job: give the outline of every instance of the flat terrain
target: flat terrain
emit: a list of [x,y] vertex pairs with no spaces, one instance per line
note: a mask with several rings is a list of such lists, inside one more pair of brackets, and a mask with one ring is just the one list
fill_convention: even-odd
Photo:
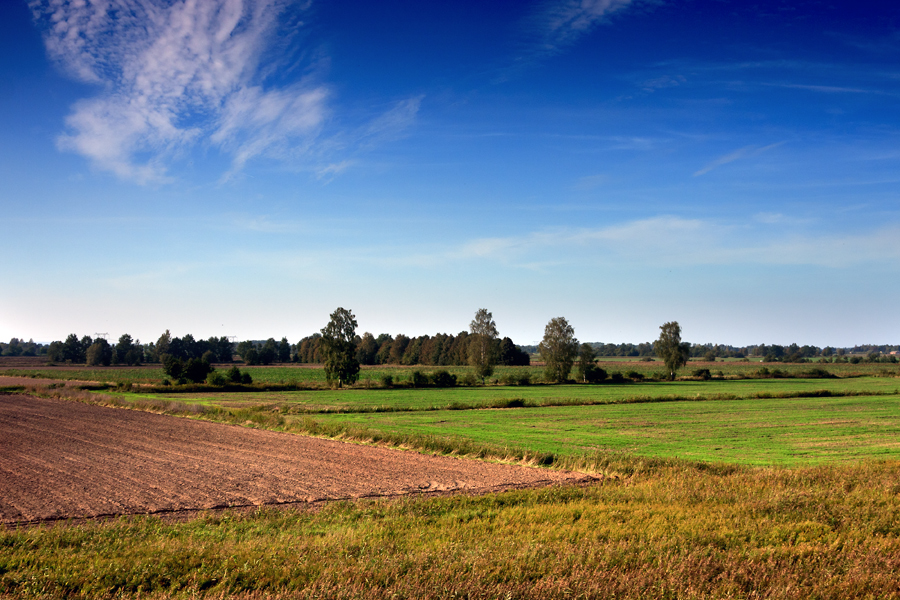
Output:
[[455,490],[490,491],[578,480],[582,475],[557,471],[425,455],[173,417],[21,395],[0,395],[0,520],[5,524],[59,519],[278,504]]
[[451,410],[332,414],[315,414],[315,422],[365,432],[452,437],[479,444],[520,447],[561,456],[577,456],[611,452],[650,457],[684,459],[761,466],[798,466],[857,461],[868,458],[900,460],[900,396],[896,395],[793,398],[743,398],[722,400],[658,401],[600,405],[517,408],[497,410]]

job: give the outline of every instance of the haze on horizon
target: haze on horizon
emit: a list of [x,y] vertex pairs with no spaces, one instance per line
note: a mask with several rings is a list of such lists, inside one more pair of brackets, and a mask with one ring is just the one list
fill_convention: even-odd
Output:
[[0,266],[0,337],[45,341],[101,332],[153,341],[167,328],[175,335],[298,339],[320,330],[338,305],[354,310],[361,332],[416,335],[464,331],[479,307],[492,311],[501,335],[527,345],[540,339],[548,319],[564,315],[581,341],[636,342],[655,340],[664,321],[679,320],[685,340],[696,343],[845,345],[897,343],[900,338],[900,185],[900,6],[777,1],[757,5],[721,0],[613,0],[429,3],[261,0],[15,0],[0,4],[0,208],[5,253]]

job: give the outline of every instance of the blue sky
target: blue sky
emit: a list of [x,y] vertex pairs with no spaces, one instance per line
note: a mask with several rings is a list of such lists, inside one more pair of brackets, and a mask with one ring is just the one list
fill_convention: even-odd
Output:
[[596,0],[531,2],[290,2],[282,0],[37,0],[0,2],[0,208],[5,257],[0,265],[0,338],[62,339],[66,334],[126,333],[150,342],[162,333],[298,339],[322,328],[337,305],[354,310],[362,331],[415,335],[462,331],[481,306],[492,311],[500,332],[525,345],[539,340],[548,319],[565,315],[583,341],[637,342],[655,339],[663,321],[678,320],[688,342],[846,345],[900,340],[900,8],[867,7],[865,3]]

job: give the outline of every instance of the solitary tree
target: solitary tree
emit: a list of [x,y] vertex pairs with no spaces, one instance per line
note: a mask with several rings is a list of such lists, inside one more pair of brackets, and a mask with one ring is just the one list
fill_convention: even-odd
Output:
[[549,381],[560,383],[566,381],[578,352],[578,342],[574,335],[574,330],[564,317],[558,317],[550,320],[545,328],[545,333],[542,341],[539,345],[538,349],[542,359],[545,363],[545,378]]
[[324,364],[327,381],[331,384],[336,381],[339,388],[344,383],[352,384],[359,379],[360,364],[356,357],[356,346],[355,341],[357,322],[352,312],[339,307],[330,315],[331,321],[321,331],[320,347],[325,357]]
[[491,313],[482,308],[477,311],[474,319],[470,324],[468,362],[475,370],[476,376],[480,377],[484,383],[485,378],[491,375],[498,360],[497,342],[498,332]]
[[677,321],[672,321],[660,326],[661,332],[659,339],[654,344],[654,352],[665,362],[666,368],[669,372],[669,379],[674,380],[676,372],[679,368],[685,366],[690,355],[690,344],[686,342],[681,342],[681,328]]

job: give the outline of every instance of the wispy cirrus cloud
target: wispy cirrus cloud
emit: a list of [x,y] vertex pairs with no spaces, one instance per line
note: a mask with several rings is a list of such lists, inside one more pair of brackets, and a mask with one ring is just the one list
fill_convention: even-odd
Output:
[[527,21],[529,33],[535,46],[534,52],[546,55],[556,53],[575,43],[579,39],[590,32],[606,17],[632,4],[633,0],[558,0],[543,3]]
[[99,168],[141,183],[165,180],[169,161],[197,143],[205,143],[219,148],[232,158],[232,170],[239,170],[253,157],[264,155],[282,158],[311,143],[327,115],[328,87],[307,80],[284,87],[265,87],[260,79],[261,58],[277,30],[279,17],[295,6],[288,0],[189,0],[170,3],[151,0],[33,0],[29,3],[36,22],[43,29],[47,51],[70,76],[102,86],[98,96],[75,103],[58,142],[60,148],[80,153]]
[[777,142],[766,146],[748,145],[713,160],[700,169],[693,173],[693,177],[701,176],[719,167],[732,162],[749,157],[756,156],[765,152],[783,145],[786,142]]
[[[900,225],[891,224],[861,232],[836,235],[832,232],[795,233],[792,219],[785,228],[773,229],[771,220],[763,219],[761,226],[662,215],[600,228],[562,228],[532,232],[524,235],[471,240],[444,256],[444,260],[487,260],[530,269],[536,258],[559,267],[580,264],[632,264],[648,266],[686,266],[754,264],[768,266],[798,265],[845,268],[867,263],[895,264],[900,257],[900,249],[895,242],[900,234]],[[784,222],[786,217],[777,214],[776,222]]]

